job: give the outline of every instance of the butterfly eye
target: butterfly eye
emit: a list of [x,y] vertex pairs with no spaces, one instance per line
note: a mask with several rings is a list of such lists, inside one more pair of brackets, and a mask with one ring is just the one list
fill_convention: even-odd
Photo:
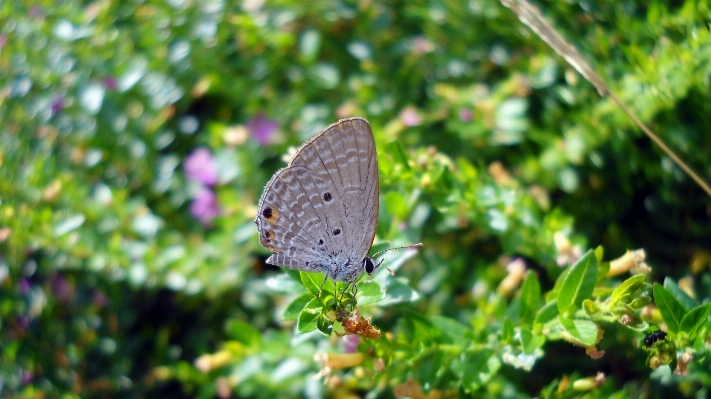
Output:
[[371,274],[375,271],[377,267],[374,263],[373,259],[369,257],[366,257],[363,262],[363,268],[366,273],[370,275]]

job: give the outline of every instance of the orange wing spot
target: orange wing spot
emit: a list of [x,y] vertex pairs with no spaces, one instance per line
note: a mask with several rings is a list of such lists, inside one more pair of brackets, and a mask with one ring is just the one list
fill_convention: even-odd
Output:
[[280,216],[280,214],[277,209],[271,208],[271,214],[269,218],[265,218],[271,225],[275,225],[278,221]]

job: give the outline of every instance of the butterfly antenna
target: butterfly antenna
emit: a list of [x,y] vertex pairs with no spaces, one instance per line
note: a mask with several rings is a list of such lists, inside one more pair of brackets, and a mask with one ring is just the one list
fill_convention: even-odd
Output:
[[378,252],[373,255],[372,258],[374,258],[378,255],[384,252],[392,250],[403,249],[407,249],[421,247],[424,245],[421,243],[416,243],[418,244],[413,244],[411,245],[385,249]]

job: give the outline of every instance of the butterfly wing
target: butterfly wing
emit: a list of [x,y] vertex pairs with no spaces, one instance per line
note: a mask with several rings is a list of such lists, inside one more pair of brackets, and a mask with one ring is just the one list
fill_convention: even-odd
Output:
[[364,118],[348,118],[331,125],[304,145],[296,154],[290,164],[291,167],[299,166],[307,168],[323,179],[334,183],[343,202],[343,211],[348,226],[345,246],[342,250],[353,256],[359,267],[362,260],[368,254],[375,235],[379,203],[379,180],[377,159],[374,138],[369,124]]
[[259,231],[261,244],[271,250],[277,252],[268,259],[268,263],[299,270],[316,271],[327,271],[330,249],[344,247],[348,232],[344,225],[345,216],[340,195],[333,182],[321,178],[308,169],[298,166],[291,166],[277,172],[268,184],[260,201],[258,214],[255,220]]

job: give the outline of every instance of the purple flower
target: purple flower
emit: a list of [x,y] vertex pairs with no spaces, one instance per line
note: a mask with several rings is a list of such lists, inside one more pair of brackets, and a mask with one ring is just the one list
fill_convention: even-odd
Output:
[[265,146],[272,143],[279,126],[277,122],[266,118],[263,113],[259,113],[252,119],[246,123],[246,125],[254,139],[262,145]]
[[184,162],[184,169],[188,180],[198,182],[207,185],[214,185],[218,179],[217,166],[209,150],[204,147],[199,147],[187,156]]
[[358,335],[347,335],[342,338],[342,344],[345,352],[348,353],[353,353],[357,352],[357,347],[359,343],[360,340]]
[[71,285],[67,281],[61,274],[55,274],[51,279],[51,287],[53,295],[58,298],[60,302],[66,302],[70,295],[71,295],[72,289]]
[[220,208],[217,202],[215,194],[207,187],[203,187],[191,203],[190,210],[191,214],[203,224],[207,224],[220,214]]
[[60,113],[63,109],[63,100],[62,96],[56,94],[51,103],[51,107],[52,115],[56,115]]
[[30,383],[32,380],[32,374],[28,371],[23,369],[21,379],[21,383],[25,385]]
[[116,78],[109,76],[111,77],[106,77],[104,80],[104,86],[109,90],[115,90],[117,87],[117,82]]
[[93,301],[96,306],[100,308],[102,308],[109,304],[109,300],[108,298],[103,292],[99,291],[95,291],[93,295]]
[[17,325],[21,330],[25,331],[29,327],[30,321],[28,317],[24,315],[22,315],[17,318]]
[[417,126],[421,124],[421,119],[417,111],[414,107],[410,106],[403,109],[400,113],[400,118],[406,126],[411,127]]
[[18,291],[20,295],[25,295],[29,292],[30,288],[30,284],[28,280],[24,278],[21,278],[18,282]]
[[459,116],[461,120],[465,122],[468,122],[472,121],[473,117],[473,113],[470,109],[466,108],[462,108],[459,112]]

